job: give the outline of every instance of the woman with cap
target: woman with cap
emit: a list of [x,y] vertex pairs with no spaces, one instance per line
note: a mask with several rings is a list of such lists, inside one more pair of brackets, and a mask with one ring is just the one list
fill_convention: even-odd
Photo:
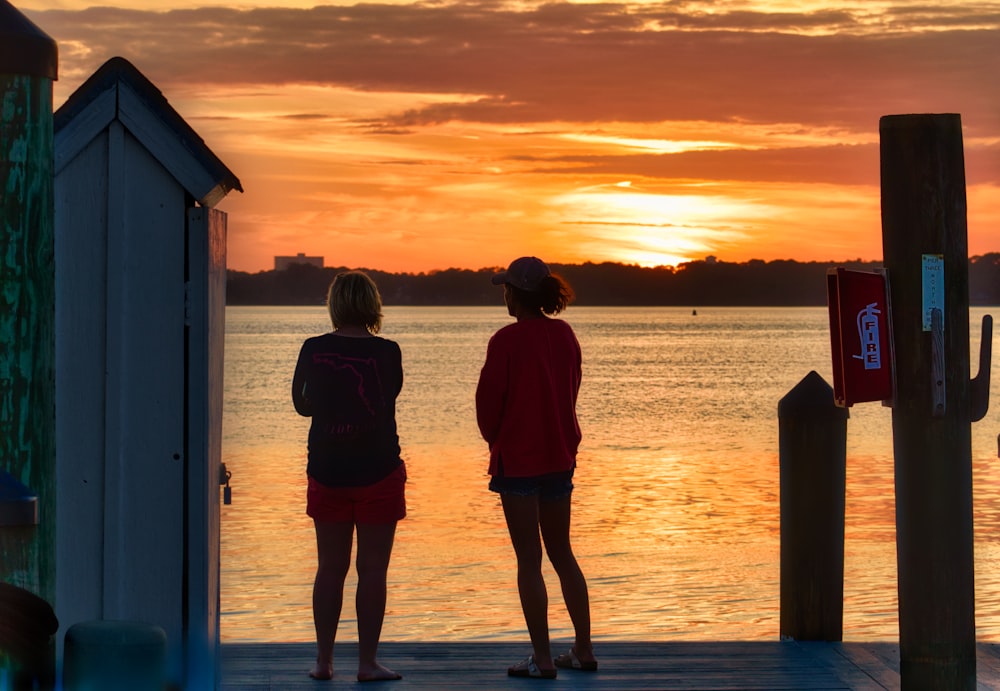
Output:
[[[476,393],[477,422],[490,450],[490,489],[499,494],[517,562],[517,579],[521,604],[533,649],[532,656],[508,669],[509,676],[551,679],[557,677],[557,667],[594,671],[598,668],[591,641],[588,585],[570,546],[570,525],[572,481],[581,434],[576,415],[576,402],[581,380],[581,350],[572,328],[564,320],[550,318],[564,310],[574,297],[570,286],[537,257],[522,257],[512,262],[507,270],[494,276],[492,282],[503,287],[508,314],[517,320],[496,332],[489,342]],[[550,647],[547,611],[548,597],[541,569],[543,544],[560,581],[562,593],[575,630],[575,642],[569,651],[554,658]]]

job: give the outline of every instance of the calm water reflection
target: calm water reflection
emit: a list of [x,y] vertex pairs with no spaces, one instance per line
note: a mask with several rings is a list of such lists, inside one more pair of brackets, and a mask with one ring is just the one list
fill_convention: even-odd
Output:
[[[590,584],[596,637],[612,639],[775,639],[779,621],[778,401],[812,369],[831,381],[826,309],[701,309],[695,318],[687,308],[570,308],[565,315],[577,331],[584,353],[584,383],[578,410],[584,435],[576,481],[574,543]],[[497,497],[486,490],[487,453],[475,425],[473,394],[489,334],[510,321],[501,308],[397,308],[386,309],[385,334],[402,346],[406,379],[397,414],[408,475],[409,516],[400,525],[392,566],[384,640],[526,639],[517,598],[513,558]],[[291,372],[302,339],[329,329],[324,308],[228,308],[223,461],[233,473],[233,504],[222,508],[222,635],[224,640],[304,641],[313,639],[310,600],[315,558],[313,527],[304,513],[306,421],[293,413],[289,392]],[[845,639],[896,640],[895,544],[890,411],[873,402],[852,407],[849,424],[845,583]],[[1000,641],[1000,465],[997,458],[1000,388],[994,367],[991,411],[973,427],[978,633],[980,640]],[[569,636],[572,628],[558,598],[557,579],[548,568],[553,636]],[[353,605],[346,603],[341,638],[356,639]],[[981,308],[972,313],[976,353]]]

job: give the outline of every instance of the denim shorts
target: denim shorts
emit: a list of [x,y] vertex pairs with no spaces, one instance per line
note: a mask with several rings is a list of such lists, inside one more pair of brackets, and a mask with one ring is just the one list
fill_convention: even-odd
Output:
[[489,485],[489,489],[502,495],[527,496],[538,496],[541,501],[562,499],[571,495],[574,487],[572,480],[574,471],[570,470],[529,477],[512,477],[492,476]]

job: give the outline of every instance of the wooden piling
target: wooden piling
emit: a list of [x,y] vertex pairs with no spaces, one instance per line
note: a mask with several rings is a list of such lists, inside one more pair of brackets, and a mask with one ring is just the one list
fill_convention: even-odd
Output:
[[16,573],[0,567],[0,579],[25,588],[51,602],[54,592],[55,463],[54,364],[54,210],[52,81],[56,78],[56,44],[5,0],[0,0],[0,187],[2,215],[0,219],[0,412],[0,467],[37,494],[40,519],[37,529],[30,531],[32,539],[22,539],[22,533],[9,540],[0,537],[0,564],[18,564]]
[[[55,677],[53,598],[55,587],[55,538],[54,281],[53,135],[52,82],[56,76],[56,44],[5,0],[0,0],[0,472],[17,491],[4,497],[9,502],[35,501],[30,512],[7,511],[0,532],[0,608],[6,625],[0,633],[0,679],[12,680],[16,688],[53,688]],[[40,621],[41,612],[48,623],[37,631],[11,627],[9,622]]]
[[779,401],[780,526],[780,638],[804,641],[841,641],[843,632],[844,540],[846,475],[846,439],[848,410],[835,404],[833,388],[813,370]]
[[880,119],[882,220],[884,264],[889,278],[895,351],[896,395],[891,416],[894,439],[901,680],[903,689],[975,690],[976,680],[970,393],[968,261],[965,184],[961,120],[958,114],[890,115]]

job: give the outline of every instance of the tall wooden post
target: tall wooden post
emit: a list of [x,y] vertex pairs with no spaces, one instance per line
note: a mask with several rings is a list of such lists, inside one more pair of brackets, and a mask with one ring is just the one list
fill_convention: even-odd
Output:
[[880,121],[883,252],[890,288],[895,357],[896,394],[892,414],[894,446],[901,675],[902,689],[975,690],[976,682],[969,339],[968,260],[964,166],[961,121],[957,114],[884,116]]
[[55,539],[54,282],[53,132],[52,83],[56,77],[57,55],[56,43],[5,0],[0,0],[0,196],[0,427],[0,469],[37,496],[38,526],[0,526],[0,580],[30,591],[51,603],[54,597]]

